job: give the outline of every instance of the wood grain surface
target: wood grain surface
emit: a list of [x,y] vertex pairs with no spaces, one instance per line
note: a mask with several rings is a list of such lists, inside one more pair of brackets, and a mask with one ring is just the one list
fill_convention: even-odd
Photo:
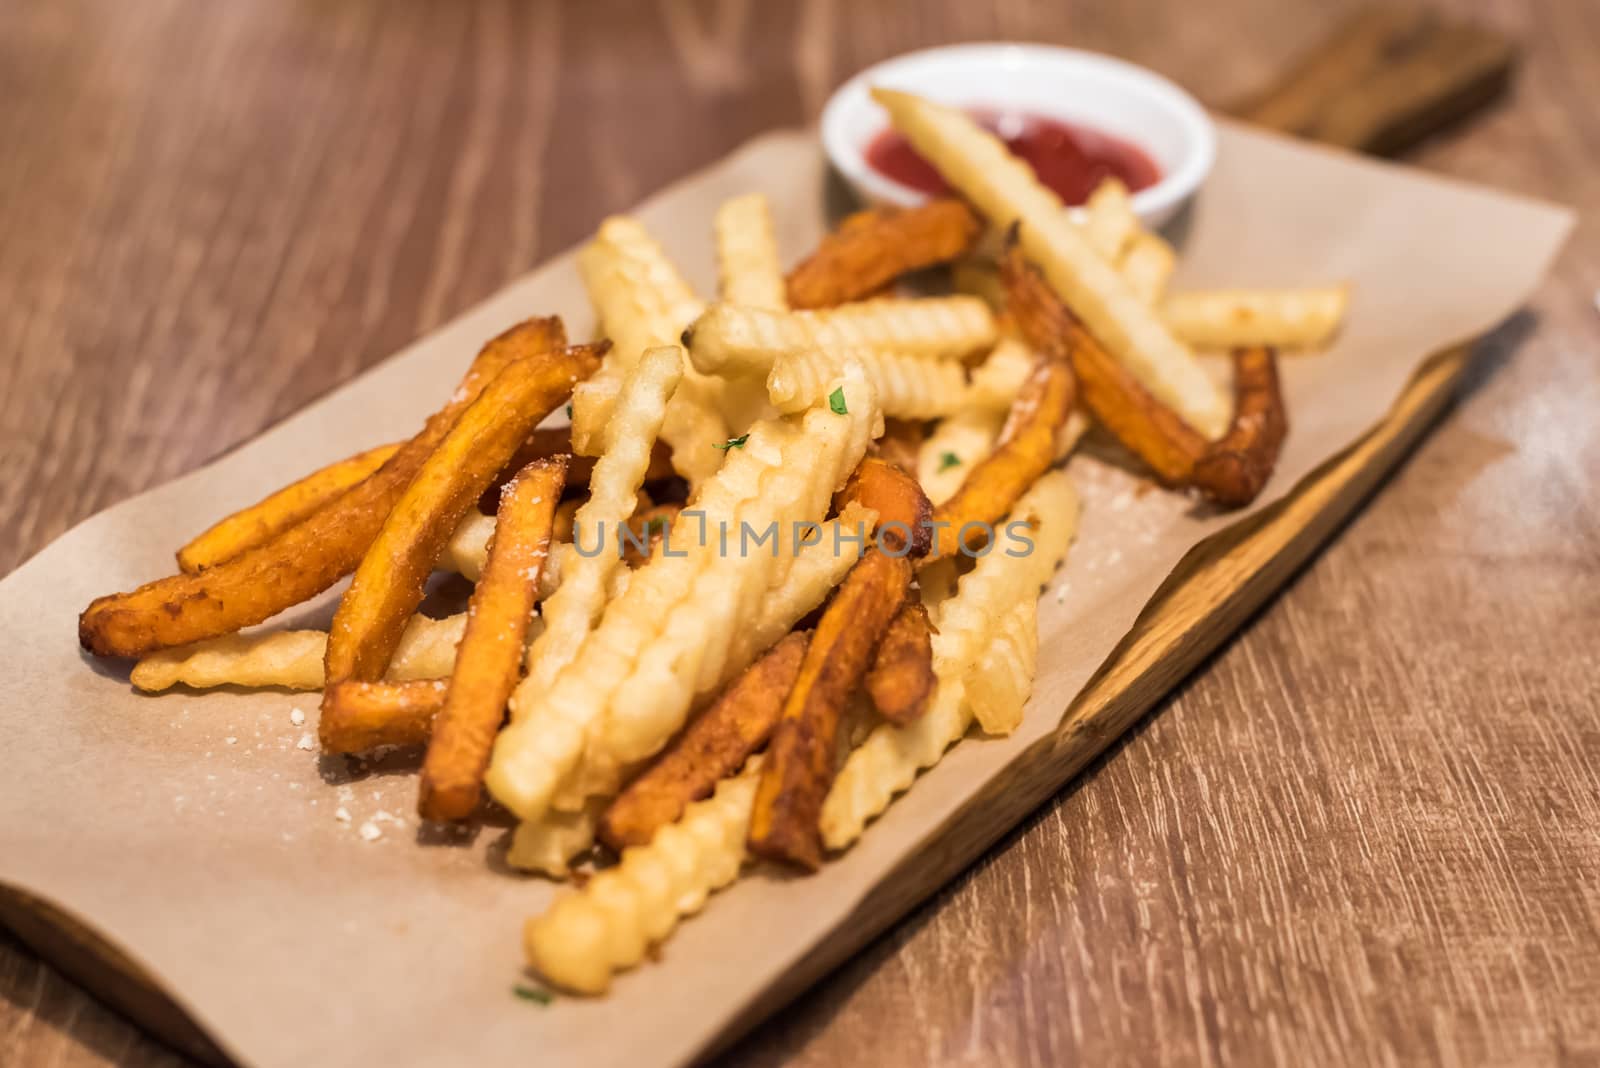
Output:
[[[1480,347],[1459,405],[1366,510],[1243,633],[1087,773],[927,906],[724,1056],[733,1064],[1600,1063],[1600,446],[1597,353],[1600,240],[1583,226],[1529,310]],[[771,126],[812,119],[830,87],[864,64],[905,49],[957,39],[1027,38],[1115,51],[1164,71],[1213,101],[1237,100],[1338,21],[1342,3],[1254,0],[1021,3],[495,3],[83,0],[0,7],[0,572],[8,570],[76,521],[242,441],[582,236],[598,219]],[[1585,0],[1437,4],[1508,29],[1524,42],[1523,72],[1507,105],[1413,157],[1433,169],[1600,210],[1600,9]],[[187,1064],[8,940],[0,944],[0,1063]]]

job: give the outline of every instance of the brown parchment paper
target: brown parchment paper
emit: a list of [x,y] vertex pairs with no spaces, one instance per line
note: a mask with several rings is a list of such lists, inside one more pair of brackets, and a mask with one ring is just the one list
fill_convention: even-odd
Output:
[[[410,433],[446,392],[481,341],[526,315],[559,311],[578,335],[593,325],[570,254],[563,256],[217,463],[102,513],[64,535],[0,584],[3,762],[0,878],[75,915],[137,959],[229,1054],[262,1065],[477,1062],[648,1066],[683,1063],[844,916],[895,862],[1056,722],[1183,554],[1247,513],[1216,515],[1186,499],[1139,488],[1116,463],[1083,454],[1070,464],[1086,500],[1081,538],[1041,605],[1041,673],[1024,727],[1006,740],[967,739],[916,785],[852,850],[810,879],[787,880],[756,869],[680,929],[659,960],[622,977],[609,998],[538,1006],[511,995],[521,975],[519,924],[556,892],[550,883],[509,873],[498,860],[499,827],[462,839],[427,837],[414,818],[415,780],[404,760],[356,774],[314,752],[316,695],[235,692],[136,696],[121,665],[99,665],[78,652],[75,615],[94,596],[170,572],[174,547],[224,513],[333,458]],[[1352,316],[1333,350],[1283,361],[1293,430],[1264,505],[1378,422],[1424,357],[1489,330],[1526,299],[1572,221],[1562,210],[1226,126],[1217,169],[1190,218],[1177,286],[1286,285],[1348,279],[1356,284]],[[786,258],[808,250],[823,227],[825,163],[811,134],[771,134],[652,199],[637,211],[707,293],[714,282],[709,220],[724,197],[757,189],[771,196]],[[287,615],[291,622],[325,621],[332,595]]]

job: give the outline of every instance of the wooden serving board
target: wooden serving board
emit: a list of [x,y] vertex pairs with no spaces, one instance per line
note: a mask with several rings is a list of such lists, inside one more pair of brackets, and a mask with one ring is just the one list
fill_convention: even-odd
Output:
[[[724,1046],[847,958],[961,871],[1069,781],[1227,639],[1291,577],[1396,467],[1449,403],[1472,354],[1464,346],[1435,356],[1417,372],[1385,420],[1349,449],[1325,464],[1286,498],[1243,523],[1198,545],[1165,583],[1116,652],[1064,714],[1059,730],[1031,748],[985,791],[955,813],[921,849],[874,892],[816,950],[771,987],[718,1038]],[[146,971],[103,938],[45,902],[0,887],[0,921],[77,982],[178,1049],[207,1063],[225,1064],[227,1060]]]

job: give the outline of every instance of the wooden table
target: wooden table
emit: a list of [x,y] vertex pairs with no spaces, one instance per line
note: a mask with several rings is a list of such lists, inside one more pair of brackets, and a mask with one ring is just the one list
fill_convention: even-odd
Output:
[[[1212,662],[1077,782],[936,899],[727,1055],[730,1063],[1594,1063],[1600,1053],[1600,383],[1599,237],[1583,226],[1530,308],[1484,343],[1459,405],[1349,528]],[[341,3],[66,0],[0,7],[0,572],[8,570],[78,520],[244,440],[586,234],[598,219],[771,126],[813,119],[830,88],[863,64],[910,48],[966,38],[1057,41],[1126,54],[1221,102],[1261,82],[1337,20],[1341,4],[1307,0],[935,3],[838,2]],[[1415,157],[1431,169],[1600,210],[1600,9],[1585,0],[1441,3],[1521,36],[1527,60],[1512,103]],[[0,1062],[179,1064],[180,1060],[6,936],[0,943]]]

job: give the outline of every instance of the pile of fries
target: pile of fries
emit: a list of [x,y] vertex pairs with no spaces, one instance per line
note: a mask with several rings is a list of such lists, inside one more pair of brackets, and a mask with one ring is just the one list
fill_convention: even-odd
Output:
[[[1021,722],[1038,658],[1038,595],[1073,543],[1080,504],[1062,463],[1091,425],[1163,484],[1229,507],[1250,503],[1268,482],[1287,428],[1275,351],[1323,344],[1345,314],[1344,289],[1166,294],[1174,250],[1138,223],[1124,188],[1110,180],[1076,220],[1026,166],[962,113],[899,92],[877,93],[894,123],[960,194],[916,209],[852,215],[785,276],[764,198],[730,200],[715,218],[719,299],[704,303],[637,220],[607,219],[579,260],[605,338],[573,345],[558,318],[531,318],[486,343],[447,402],[410,438],[343,459],[224,519],[177,551],[179,574],[94,601],[80,616],[80,642],[98,656],[136,658],[131,682],[143,691],[228,685],[322,690],[318,735],[324,754],[360,754],[381,746],[422,746],[417,809],[427,821],[476,820],[498,805],[518,820],[508,856],[515,866],[581,881],[523,931],[529,964],[555,987],[599,994],[754,860],[815,871],[970,731],[1005,735]],[[350,575],[329,631],[244,630],[320,593]],[[454,570],[475,584],[464,612],[439,620],[418,613],[434,572]],[[945,266],[954,291],[939,296],[899,296],[904,275]],[[1223,388],[1195,348],[1232,350],[1232,389]],[[976,252],[985,231],[1003,238],[1000,259]],[[566,405],[571,426],[539,426]]]

